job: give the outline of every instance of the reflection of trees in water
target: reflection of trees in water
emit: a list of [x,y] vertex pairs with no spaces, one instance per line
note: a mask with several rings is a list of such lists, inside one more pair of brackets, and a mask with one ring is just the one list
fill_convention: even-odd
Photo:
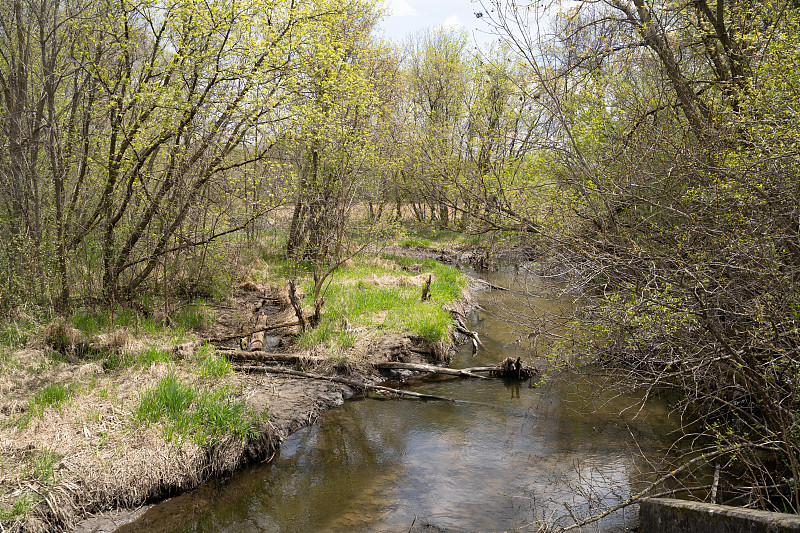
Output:
[[[374,406],[366,409],[339,409],[328,412],[309,432],[300,449],[288,460],[295,468],[290,481],[284,475],[276,488],[279,507],[283,508],[288,504],[290,510],[279,509],[272,505],[270,511],[297,517],[287,522],[309,531],[320,530],[348,530],[373,520],[384,507],[391,504],[391,494],[385,487],[397,484],[398,470],[398,458],[402,456],[402,429],[395,431],[366,420],[375,416]],[[285,467],[282,461],[275,469],[282,471]]]
[[[418,516],[417,525],[433,522],[440,526],[476,530],[516,527],[550,512],[556,518],[569,516],[565,504],[577,515],[584,515],[603,503],[619,503],[652,470],[647,460],[637,454],[659,448],[670,425],[667,406],[651,401],[643,412],[623,409],[639,397],[613,392],[598,376],[573,374],[554,377],[542,384],[447,380],[414,386],[416,390],[470,401],[459,403],[359,400],[324,414],[318,423],[285,443],[283,457],[231,501],[242,502],[214,512],[215,530],[255,531],[257,522],[266,530],[369,531],[403,523],[407,532],[414,515]],[[455,363],[477,364],[481,357],[493,363],[524,348],[514,342],[515,329],[495,327],[498,305],[504,312],[514,314],[514,298],[499,300],[489,294],[478,296],[490,320],[479,321],[475,328],[495,345],[476,357],[461,353]],[[601,523],[601,531],[621,521],[615,518]]]
[[524,266],[504,267],[486,277],[490,283],[510,290],[485,290],[478,295],[482,308],[476,315],[488,342],[483,338],[492,360],[500,350],[505,351],[504,356],[528,358],[548,355],[548,347],[555,342],[568,339],[567,325],[573,318],[574,302],[563,286],[534,274],[535,264]]

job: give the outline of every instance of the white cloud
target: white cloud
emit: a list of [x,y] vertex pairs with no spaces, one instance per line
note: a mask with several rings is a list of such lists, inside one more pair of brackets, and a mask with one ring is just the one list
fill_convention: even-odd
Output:
[[448,30],[453,29],[459,27],[463,27],[464,25],[462,21],[459,16],[455,15],[450,15],[452,16],[447,17],[443,23],[442,22],[441,28]]
[[403,17],[414,17],[418,15],[417,11],[414,7],[409,4],[407,0],[391,0],[389,3],[389,11],[392,16]]

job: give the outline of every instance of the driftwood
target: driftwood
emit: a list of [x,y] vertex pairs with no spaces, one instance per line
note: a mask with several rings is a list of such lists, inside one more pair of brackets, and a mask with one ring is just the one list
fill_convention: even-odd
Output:
[[398,362],[387,362],[383,363],[378,363],[373,366],[379,369],[388,369],[395,370],[399,369],[416,371],[437,374],[476,378],[479,379],[489,379],[484,376],[482,376],[464,369],[455,369],[430,365]]
[[446,401],[455,403],[456,400],[442,396],[430,395],[375,385],[370,384],[355,380],[338,376],[328,376],[303,372],[289,369],[263,366],[241,366],[236,369],[247,372],[257,372],[287,375],[296,377],[326,381],[343,384],[358,389],[387,393],[405,397],[427,400],[431,400]]
[[470,338],[472,343],[472,355],[475,356],[478,351],[478,345],[483,346],[483,344],[479,337],[477,332],[468,329],[462,320],[461,316],[457,316],[457,321],[455,326],[455,330]]
[[480,278],[476,278],[472,277],[470,279],[488,286],[489,288],[493,290],[504,291],[511,291],[509,288],[503,287],[492,283]]

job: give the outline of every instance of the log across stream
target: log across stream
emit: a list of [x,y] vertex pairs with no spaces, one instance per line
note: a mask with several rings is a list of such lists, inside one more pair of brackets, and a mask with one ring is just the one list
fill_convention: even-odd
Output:
[[[563,375],[539,383],[537,379],[522,382],[468,377],[414,383],[411,392],[458,401],[352,400],[325,413],[311,426],[289,437],[271,462],[247,468],[227,481],[212,484],[149,509],[143,520],[120,529],[125,532],[327,532],[496,531],[512,530],[537,531],[537,519],[568,517],[603,503],[621,502],[638,486],[640,462],[633,450],[657,450],[669,441],[668,434],[676,425],[665,404],[652,400],[642,412],[622,411],[630,399],[607,391],[590,375]],[[531,360],[531,346],[519,341],[519,329],[506,315],[530,313],[532,304],[555,313],[561,302],[525,301],[511,291],[486,291],[478,295],[482,309],[469,318],[465,326],[478,331],[485,346],[474,356],[468,344],[453,359],[452,369],[483,375],[475,367],[494,367],[505,358]],[[609,516],[600,525],[601,531],[621,530],[637,520],[631,512]],[[513,287],[515,282],[512,271],[488,280],[498,286]],[[384,393],[370,398],[392,398]]]

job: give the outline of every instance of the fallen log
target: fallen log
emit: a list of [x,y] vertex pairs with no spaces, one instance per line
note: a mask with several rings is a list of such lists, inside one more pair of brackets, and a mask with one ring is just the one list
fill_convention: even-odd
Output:
[[446,401],[455,403],[458,400],[440,396],[419,393],[375,385],[370,384],[338,376],[328,376],[303,372],[289,369],[261,366],[238,366],[237,370],[248,372],[258,372],[287,375],[295,377],[320,380],[343,384],[358,389],[387,393],[407,397],[428,400]]
[[247,351],[231,349],[227,350],[218,348],[217,351],[222,353],[226,359],[232,362],[243,363],[260,363],[271,362],[295,365],[315,359],[323,360],[323,358],[316,358],[305,356],[287,354],[271,353],[257,350],[253,351]]
[[[427,373],[479,379],[490,379],[479,374],[488,373],[494,377],[507,377],[521,379],[527,379],[539,373],[537,368],[523,365],[520,359],[516,360],[509,358],[498,365],[456,369],[416,363],[392,362],[385,362],[371,363],[375,369],[398,370],[408,370]],[[269,364],[273,363],[295,365],[317,361],[322,362],[328,358],[304,355],[273,353],[258,351],[247,351],[219,348],[216,350],[231,362],[242,364],[253,363]],[[250,368],[246,366],[241,368]]]
[[503,287],[492,283],[480,278],[470,277],[470,279],[483,284],[487,285],[490,289],[494,290],[503,291],[511,291],[509,288]]
[[213,338],[207,338],[204,342],[212,343],[223,342],[245,337],[261,332],[264,332],[289,327],[300,326],[300,322],[294,321],[296,322],[286,322],[274,325],[266,326],[249,331],[245,331],[226,336]]
[[489,379],[484,376],[479,375],[464,369],[455,369],[422,364],[395,362],[386,362],[384,363],[377,363],[373,365],[375,368],[396,370],[400,369],[431,373],[435,374],[450,375],[464,377],[469,377],[479,379]]
[[492,376],[497,377],[525,380],[530,378],[539,374],[539,370],[536,367],[526,366],[522,363],[521,358],[514,359],[509,357],[496,366],[486,367],[475,367],[463,369],[472,373],[487,372]]

